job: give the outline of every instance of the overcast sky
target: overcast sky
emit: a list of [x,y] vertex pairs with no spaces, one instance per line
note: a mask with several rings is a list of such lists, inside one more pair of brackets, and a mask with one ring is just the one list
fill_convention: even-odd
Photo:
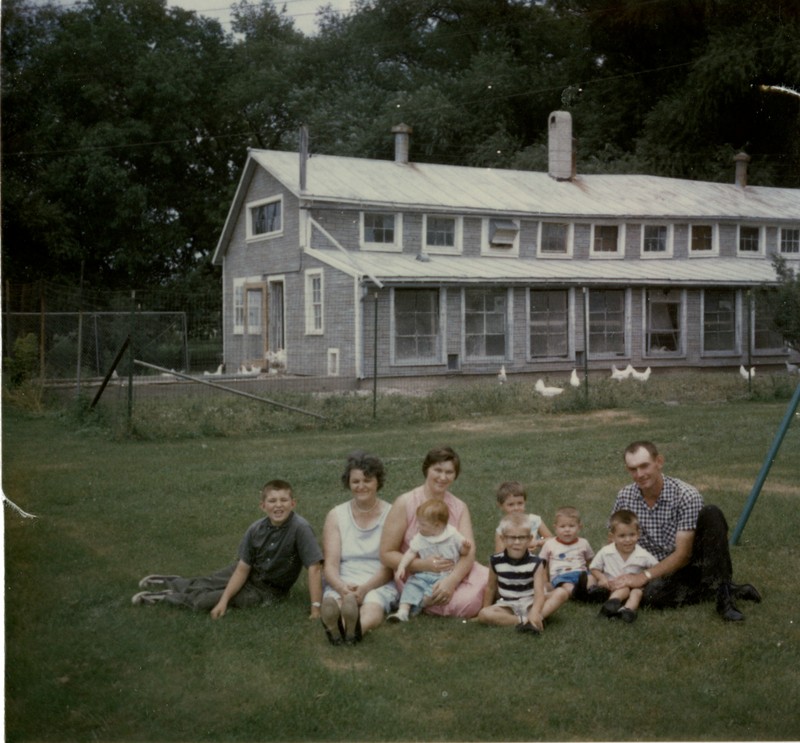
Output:
[[[293,19],[297,29],[307,35],[315,34],[316,26],[316,12],[320,7],[330,4],[334,9],[344,12],[349,12],[351,8],[351,0],[307,0],[275,0],[275,7],[279,12],[285,6],[287,15]],[[217,19],[225,31],[231,32],[230,15],[230,8],[232,3],[225,0],[169,0],[168,5],[195,11],[201,15]]]

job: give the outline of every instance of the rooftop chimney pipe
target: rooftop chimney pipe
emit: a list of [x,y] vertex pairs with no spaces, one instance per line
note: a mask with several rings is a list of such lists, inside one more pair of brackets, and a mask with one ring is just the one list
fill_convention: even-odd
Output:
[[409,136],[413,131],[412,127],[402,123],[393,127],[391,130],[395,135],[395,163],[408,164],[409,160]]
[[572,119],[570,113],[563,111],[555,111],[550,114],[548,130],[548,172],[551,177],[557,180],[572,180],[576,174],[574,143],[572,135]]
[[748,164],[752,158],[744,152],[740,152],[733,157],[735,164],[735,183],[738,187],[743,188],[747,187],[748,168]]

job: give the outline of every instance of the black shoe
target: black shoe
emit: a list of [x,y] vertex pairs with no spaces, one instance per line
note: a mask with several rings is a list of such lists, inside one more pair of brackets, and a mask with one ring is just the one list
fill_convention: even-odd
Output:
[[637,613],[633,610],[623,607],[617,613],[618,617],[625,623],[633,623],[637,617]]
[[722,583],[717,590],[717,600],[716,609],[724,621],[743,621],[745,617],[737,608],[733,602],[732,587],[730,583]]
[[758,590],[752,584],[731,584],[731,589],[732,593],[735,598],[750,601],[757,603],[761,602],[762,598]]
[[610,599],[604,603],[599,612],[599,616],[609,618],[609,619],[620,618],[619,613],[622,603],[619,599]]
[[541,633],[531,622],[527,621],[523,623],[518,623],[515,628],[517,632],[525,634],[538,635]]
[[579,601],[584,602],[588,600],[588,593],[587,589],[588,573],[582,572],[580,575],[578,580],[574,587],[572,594],[572,598]]
[[594,586],[589,588],[587,594],[587,602],[597,604],[604,603],[609,599],[610,591],[606,588],[599,586]]

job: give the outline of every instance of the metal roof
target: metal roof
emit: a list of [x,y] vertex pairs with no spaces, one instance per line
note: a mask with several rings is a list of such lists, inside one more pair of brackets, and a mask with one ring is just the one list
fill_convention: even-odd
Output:
[[545,173],[539,172],[390,161],[320,155],[311,156],[307,162],[306,191],[300,192],[299,157],[298,153],[251,149],[249,158],[269,172],[310,205],[320,202],[350,205],[464,213],[499,213],[512,216],[546,216],[595,219],[728,219],[776,222],[800,221],[800,189],[749,186],[742,188],[732,183],[714,183],[645,175],[579,175],[570,181],[557,181]]
[[728,286],[752,286],[776,281],[775,271],[769,261],[736,258],[658,259],[628,261],[624,260],[558,259],[534,260],[514,258],[474,257],[431,255],[427,261],[420,261],[414,255],[306,249],[307,254],[358,279],[376,279],[384,285],[407,285],[488,284],[519,285],[546,284],[643,286],[647,285],[702,286],[721,284]]

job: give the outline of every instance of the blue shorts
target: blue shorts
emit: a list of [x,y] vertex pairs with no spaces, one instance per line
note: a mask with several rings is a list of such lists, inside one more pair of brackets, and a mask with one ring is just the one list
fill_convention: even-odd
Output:
[[412,613],[418,613],[422,608],[423,600],[427,597],[431,595],[433,586],[449,573],[427,572],[420,572],[411,575],[403,587],[400,599],[401,604],[410,604],[413,610]]
[[567,583],[577,585],[581,575],[585,575],[587,571],[576,570],[560,574],[551,580],[553,587],[556,587],[563,583]]

